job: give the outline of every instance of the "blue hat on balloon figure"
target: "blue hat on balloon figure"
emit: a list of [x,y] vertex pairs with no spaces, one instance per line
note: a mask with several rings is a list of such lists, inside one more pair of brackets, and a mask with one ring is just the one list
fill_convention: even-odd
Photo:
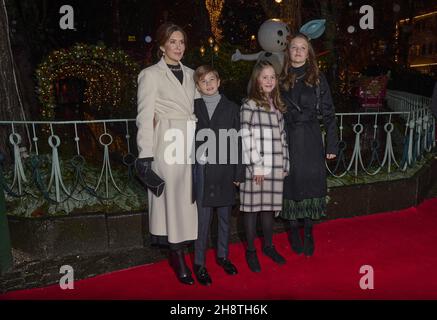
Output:
[[312,20],[308,22],[301,27],[299,31],[303,34],[305,34],[310,40],[318,38],[324,33],[326,20],[324,19],[320,19],[316,20]]

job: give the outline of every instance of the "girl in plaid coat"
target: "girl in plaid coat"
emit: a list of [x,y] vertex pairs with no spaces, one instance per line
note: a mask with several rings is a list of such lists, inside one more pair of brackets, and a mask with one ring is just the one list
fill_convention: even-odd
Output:
[[256,229],[257,214],[261,214],[262,227],[264,236],[263,253],[279,264],[284,264],[285,260],[276,250],[272,243],[274,215],[282,209],[283,179],[288,174],[289,168],[288,150],[285,135],[283,115],[285,111],[285,105],[281,100],[278,88],[276,75],[272,64],[266,61],[261,61],[255,65],[251,78],[248,98],[242,106],[240,116],[244,159],[246,166],[245,182],[240,184],[240,210],[244,215],[244,222],[247,241],[246,259],[250,269],[255,273],[261,270],[254,244]]

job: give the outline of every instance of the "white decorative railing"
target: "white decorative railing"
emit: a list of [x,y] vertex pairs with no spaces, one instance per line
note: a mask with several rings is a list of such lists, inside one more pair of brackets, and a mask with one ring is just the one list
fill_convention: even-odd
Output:
[[[135,157],[131,152],[131,139],[130,130],[135,127],[135,119],[117,119],[115,120],[71,121],[0,121],[0,125],[10,126],[11,130],[9,141],[13,149],[13,179],[11,184],[4,183],[3,187],[9,195],[18,197],[24,195],[23,186],[32,182],[36,184],[39,189],[48,201],[61,202],[66,197],[79,201],[83,200],[84,191],[90,195],[104,199],[109,198],[110,187],[114,188],[121,194],[128,196],[117,183],[114,178],[109,149],[114,141],[114,136],[107,130],[107,124],[118,124],[122,126],[125,133],[125,143],[123,147],[123,163],[127,168],[128,178],[133,178],[133,168]],[[82,170],[86,161],[81,152],[81,145],[80,130],[91,125],[98,125],[103,133],[98,135],[97,140],[103,150],[102,155],[102,163],[99,177],[95,186],[90,186],[85,181]],[[61,167],[60,148],[62,143],[73,145],[75,155],[70,159],[74,170],[75,181],[73,186],[66,186],[63,177],[63,171]],[[42,136],[47,136],[47,145],[50,151],[51,168],[49,181],[46,188],[40,170],[40,155]],[[18,132],[19,126],[27,126],[31,127],[31,135],[32,143],[28,147],[29,157],[23,156],[23,139]],[[69,126],[74,128],[74,134],[68,141],[63,141],[55,129],[61,126]],[[29,161],[31,169],[26,172],[23,161]],[[104,194],[99,196],[98,192],[104,186]],[[82,186],[82,190],[78,190],[78,185]],[[31,180],[28,175],[32,175]]]
[[[35,197],[43,197],[51,203],[60,203],[68,199],[79,201],[94,197],[104,201],[110,198],[110,189],[125,196],[130,195],[114,176],[114,165],[121,166],[123,175],[128,182],[133,181],[135,156],[132,152],[136,147],[131,135],[136,130],[135,119],[115,119],[110,120],[76,121],[0,121],[0,126],[10,127],[9,143],[12,148],[11,157],[13,164],[9,164],[11,171],[2,178],[4,191],[11,197],[20,197],[26,194]],[[386,99],[388,108],[393,111],[384,112],[337,113],[339,140],[339,153],[336,160],[327,162],[327,170],[334,178],[341,178],[348,174],[354,176],[361,174],[373,176],[385,170],[389,174],[395,171],[405,171],[410,167],[414,167],[421,158],[435,147],[435,120],[429,111],[430,99],[428,98],[397,91],[388,91]],[[98,177],[92,184],[89,178],[84,176],[84,169],[87,163],[82,151],[88,147],[81,137],[88,138],[92,132],[95,137],[95,144],[100,147],[95,149],[88,159],[93,160],[100,156],[101,162]],[[68,186],[64,178],[66,172],[60,155],[66,153],[65,149],[61,153],[61,148],[70,146],[70,160],[73,170],[73,181]],[[29,127],[31,144],[27,146],[28,158],[22,153],[23,139],[19,132],[25,132],[25,126]],[[41,166],[41,155],[50,158],[50,168],[43,172]],[[40,195],[25,190],[26,186],[32,184],[36,186]],[[66,128],[70,128],[66,137],[61,137]],[[110,149],[114,147],[117,138],[117,149],[111,153]],[[114,158],[115,155],[122,156],[117,162]],[[112,132],[115,126],[119,129],[117,133]],[[100,155],[95,153],[100,149]],[[48,138],[44,144],[44,137]],[[0,168],[6,169],[4,164]]]

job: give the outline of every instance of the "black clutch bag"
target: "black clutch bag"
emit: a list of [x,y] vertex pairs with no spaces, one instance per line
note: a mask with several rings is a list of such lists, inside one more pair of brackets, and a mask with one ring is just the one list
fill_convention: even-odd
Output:
[[165,181],[156,174],[151,168],[151,161],[149,158],[141,159],[141,158],[136,160],[135,166],[137,171],[137,175],[142,184],[156,196],[159,197],[162,193],[164,189],[165,185]]

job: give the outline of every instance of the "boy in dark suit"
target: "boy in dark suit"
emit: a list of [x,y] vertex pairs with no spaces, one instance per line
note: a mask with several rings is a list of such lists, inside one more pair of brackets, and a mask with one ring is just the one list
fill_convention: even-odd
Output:
[[196,127],[196,161],[194,169],[194,196],[198,209],[198,237],[195,244],[194,272],[199,283],[203,285],[210,285],[212,281],[205,266],[205,255],[208,245],[208,236],[213,210],[217,209],[218,222],[217,263],[230,275],[237,274],[237,269],[228,258],[230,222],[231,209],[235,202],[236,186],[244,180],[244,168],[241,155],[241,142],[237,134],[240,128],[239,107],[218,92],[220,81],[218,72],[209,66],[199,66],[194,73],[194,81],[202,97],[194,101],[194,112],[198,120]]

